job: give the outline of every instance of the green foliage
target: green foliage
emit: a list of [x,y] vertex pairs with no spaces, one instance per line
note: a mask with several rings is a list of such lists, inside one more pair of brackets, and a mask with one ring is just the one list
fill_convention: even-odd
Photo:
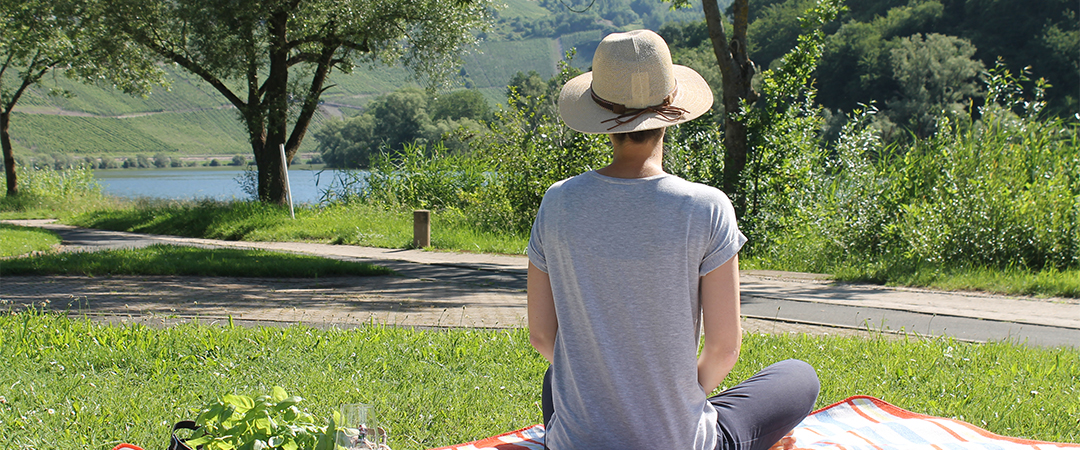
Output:
[[[26,311],[0,316],[0,358],[7,362],[0,369],[3,403],[0,409],[0,439],[15,448],[110,449],[120,441],[161,449],[168,441],[170,423],[193,417],[222,396],[271,391],[275,385],[304,398],[303,403],[313,417],[329,417],[344,403],[364,402],[373,405],[392,432],[390,446],[398,450],[423,449],[456,444],[539,423],[541,379],[548,364],[530,346],[525,328],[500,330],[458,329],[431,331],[368,324],[352,329],[320,329],[304,326],[250,328],[187,323],[169,327],[114,326],[52,314]],[[976,344],[940,339],[876,335],[870,338],[746,334],[739,361],[724,385],[729,387],[775,361],[797,356],[815,366],[823,385],[817,408],[854,395],[872,395],[918,413],[959,418],[998,434],[1068,443],[1080,441],[1080,430],[1075,425],[1080,413],[1080,352],[1072,348],[1041,349],[1008,342]]]
[[33,252],[41,252],[48,251],[59,245],[61,241],[54,233],[38,228],[16,226],[0,222],[0,258],[23,255]]
[[751,253],[757,248],[770,248],[776,235],[797,225],[804,208],[795,192],[812,181],[812,168],[819,151],[817,134],[822,125],[820,108],[814,104],[816,90],[813,86],[813,72],[821,56],[826,38],[822,28],[836,17],[843,8],[839,0],[820,0],[800,18],[806,32],[798,37],[796,46],[779,61],[776,68],[767,70],[761,74],[760,99],[755,105],[745,105],[739,113],[747,124],[749,149],[746,166],[740,177],[743,188],[741,192],[728,194],[744,198],[735,200],[737,205],[744,205],[745,210],[739,211],[741,227],[750,240],[748,249]]
[[288,395],[284,388],[274,385],[271,395],[263,395],[253,398],[245,395],[227,394],[204,407],[196,420],[199,428],[187,443],[188,447],[197,447],[209,450],[252,450],[271,449],[294,450],[335,450],[336,427],[332,420],[328,425],[318,425],[314,416],[297,407],[303,398]]
[[391,270],[367,263],[350,262],[309,256],[257,250],[208,249],[160,244],[138,249],[123,249],[24,257],[6,261],[0,271],[4,275],[76,275],[93,276],[116,275],[168,275],[258,277],[286,277],[317,278],[335,276],[367,276],[392,274]]
[[958,38],[936,34],[927,34],[924,39],[921,34],[899,39],[890,53],[894,79],[899,86],[899,97],[886,102],[888,114],[893,122],[907,125],[919,137],[931,136],[937,129],[938,121],[941,117],[960,117],[965,111],[966,104],[981,96],[975,79],[984,68],[981,62],[971,59],[976,50],[968,41]]
[[[610,160],[610,145],[605,135],[590,135],[574,132],[563,125],[552,105],[549,95],[557,95],[564,83],[579,73],[568,61],[563,61],[559,75],[546,82],[545,92],[536,97],[527,98],[516,91],[511,92],[507,108],[496,113],[497,120],[490,124],[490,130],[483,138],[472,141],[474,154],[491,166],[495,178],[482,192],[469,199],[475,205],[464,210],[474,212],[482,229],[489,229],[523,233],[530,229],[545,190],[556,182],[606,165]],[[572,59],[572,52],[566,56]]]
[[329,120],[314,135],[318,144],[317,149],[330,167],[367,167],[384,151],[395,159],[405,146],[412,144],[422,147],[444,146],[456,151],[462,151],[465,145],[452,133],[463,128],[462,133],[478,132],[482,127],[479,122],[489,116],[491,110],[480,92],[468,90],[452,92],[438,97],[416,88],[407,88],[378,97],[371,101],[365,113],[347,120]]
[[[845,278],[879,281],[914,281],[925,285],[960,270],[1017,270],[1035,273],[1076,269],[1080,260],[1080,205],[1074,200],[1080,196],[1080,129],[1077,124],[1037,117],[1044,105],[1039,89],[1027,94],[1022,87],[1025,77],[1015,77],[1002,65],[988,73],[987,104],[981,109],[981,121],[944,121],[941,130],[932,138],[916,140],[908,149],[884,145],[877,130],[871,126],[873,110],[858,113],[844,130],[833,152],[813,178],[818,181],[805,190],[809,216],[804,226],[792,231],[764,253],[792,269],[822,272],[842,272]],[[1068,295],[1069,288],[1053,292]],[[1020,110],[1024,115],[1015,115],[1010,109]]]
[[[1075,2],[1051,0],[1032,3],[1020,0],[979,1],[967,0],[869,0],[849,3],[850,11],[841,16],[842,26],[830,38],[818,72],[822,105],[851,112],[860,103],[889,101],[900,87],[892,79],[890,64],[892,50],[905,38],[915,35],[940,34],[962,39],[978,49],[971,58],[991,67],[998,57],[1003,57],[1011,71],[1017,72],[1030,65],[1039,76],[1051,80],[1059,87],[1047,97],[1050,110],[1061,117],[1075,113],[1080,79],[1076,76],[1080,61],[1078,8]],[[752,57],[768,64],[768,47],[776,40],[791,40],[783,34],[772,34],[774,29],[783,29],[773,17],[760,17],[766,23],[750,25],[751,42],[765,42]],[[803,0],[788,0],[776,7],[786,10]]]
[[426,149],[416,144],[406,145],[402,151],[380,155],[365,180],[345,183],[335,197],[351,200],[355,199],[392,208],[428,208],[450,211],[472,221],[479,230],[521,234],[529,230],[543,194],[550,185],[558,181],[605,165],[611,156],[606,136],[585,135],[571,131],[558,120],[552,98],[566,81],[580,72],[565,61],[559,76],[545,81],[536,73],[519,73],[512,79],[507,108],[499,110],[487,129],[468,139],[470,153],[455,154],[437,146]]
[[366,186],[357,194],[341,193],[346,198],[358,197],[364,201],[393,208],[402,207],[440,210],[460,206],[464,196],[472,194],[490,181],[489,169],[464,155],[451,153],[438,144],[428,152],[422,146],[415,144],[406,144],[401,152],[394,155],[384,154],[378,157],[366,179]]
[[752,12],[751,21],[747,30],[749,50],[752,59],[765,68],[772,67],[772,63],[787,54],[795,45],[802,30],[800,18],[806,11],[814,6],[816,0],[794,0],[778,2],[766,5],[755,3]]
[[286,196],[278,151],[281,147],[290,161],[306,135],[332,71],[350,72],[357,63],[401,64],[435,84],[446,81],[464,50],[478,42],[474,32],[489,25],[491,8],[488,1],[315,1],[296,3],[265,1],[214,3],[191,1],[126,0],[110,2],[104,16],[112,28],[143,47],[197,75],[219,92],[241,115],[259,169],[258,188],[259,200],[283,204]]

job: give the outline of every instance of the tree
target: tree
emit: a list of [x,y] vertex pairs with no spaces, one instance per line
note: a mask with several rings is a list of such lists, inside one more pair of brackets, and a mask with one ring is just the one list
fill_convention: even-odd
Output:
[[385,151],[392,153],[391,158],[395,158],[407,144],[414,143],[421,149],[430,149],[432,145],[441,142],[447,150],[459,151],[465,148],[453,133],[463,127],[471,133],[478,131],[483,127],[478,123],[492,113],[482,94],[474,90],[460,90],[433,97],[416,87],[407,87],[378,97],[372,100],[363,114],[347,120],[329,120],[313,134],[318,144],[317,149],[327,164],[333,167],[368,167],[379,153]]
[[937,122],[943,115],[957,116],[965,111],[964,101],[981,95],[975,79],[985,68],[981,61],[973,59],[976,49],[969,41],[955,37],[932,33],[925,36],[919,34],[899,39],[896,47],[890,52],[894,78],[899,86],[899,96],[887,102],[888,114],[894,122],[911,125],[916,135],[920,137],[931,136],[937,129]]
[[[88,82],[108,80],[127,93],[147,93],[150,85],[162,80],[162,71],[146,53],[113,36],[100,22],[100,4],[94,0],[0,0],[0,111],[0,144],[3,150],[7,190],[7,195],[18,195],[18,188],[15,162],[9,129],[12,112],[19,101],[31,86],[38,84],[51,70],[64,69],[64,75]],[[15,87],[3,84],[9,80],[15,81]]]
[[[741,215],[744,209],[745,201],[740,194],[740,175],[746,165],[748,149],[746,125],[740,114],[745,104],[751,104],[757,100],[758,94],[751,83],[758,67],[750,60],[747,36],[749,0],[735,0],[731,5],[733,23],[728,31],[717,0],[703,0],[703,6],[708,33],[716,60],[722,76],[722,96],[724,128],[724,143],[725,151],[722,190],[731,196],[737,212]],[[664,0],[673,2],[674,7],[686,7],[690,5],[689,0]]]
[[202,0],[116,0],[111,3],[109,16],[116,30],[206,81],[235,107],[248,134],[258,172],[258,196],[262,201],[284,203],[285,194],[278,146],[284,145],[287,160],[291,161],[306,134],[333,70],[348,72],[358,63],[402,63],[433,83],[445,80],[464,48],[477,42],[473,32],[490,24],[491,0],[241,0],[213,3]]

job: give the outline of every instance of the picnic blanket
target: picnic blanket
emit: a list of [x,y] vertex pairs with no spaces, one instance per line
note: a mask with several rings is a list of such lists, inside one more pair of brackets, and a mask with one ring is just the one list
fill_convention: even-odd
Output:
[[[855,396],[811,413],[794,431],[797,448],[809,450],[1029,450],[1080,449],[1080,444],[1055,443],[1029,440],[997,435],[962,421],[913,413],[876,398],[864,396]],[[534,425],[519,430],[464,444],[442,447],[434,450],[543,450],[544,430],[543,425]]]

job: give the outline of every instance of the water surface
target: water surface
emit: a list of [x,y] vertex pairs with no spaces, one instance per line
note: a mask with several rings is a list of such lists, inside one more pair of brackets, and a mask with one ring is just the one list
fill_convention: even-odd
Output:
[[[144,197],[185,200],[209,198],[221,200],[242,199],[250,199],[249,195],[243,191],[240,180],[246,170],[240,168],[228,167],[222,168],[143,169],[94,170],[94,176],[103,188],[106,194],[126,198],[135,198]],[[318,203],[324,193],[331,186],[339,171],[329,170],[289,170],[290,185],[295,203]]]

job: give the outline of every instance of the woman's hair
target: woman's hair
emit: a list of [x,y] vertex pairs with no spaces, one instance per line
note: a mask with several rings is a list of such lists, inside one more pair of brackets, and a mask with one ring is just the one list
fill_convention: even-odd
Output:
[[652,141],[661,137],[664,133],[664,128],[657,128],[655,129],[644,130],[625,133],[620,133],[612,134],[613,140],[621,141],[625,139],[628,139],[636,143],[643,143]]

